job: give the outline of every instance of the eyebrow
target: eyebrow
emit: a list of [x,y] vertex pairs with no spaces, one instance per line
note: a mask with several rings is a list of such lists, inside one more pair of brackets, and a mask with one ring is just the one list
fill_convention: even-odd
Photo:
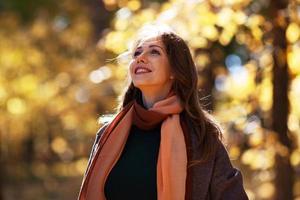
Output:
[[[157,45],[149,45],[150,49],[152,47],[157,47],[163,50],[164,52],[164,50],[161,46]],[[143,46],[139,46],[139,47],[135,49],[137,50],[143,48],[141,47]]]

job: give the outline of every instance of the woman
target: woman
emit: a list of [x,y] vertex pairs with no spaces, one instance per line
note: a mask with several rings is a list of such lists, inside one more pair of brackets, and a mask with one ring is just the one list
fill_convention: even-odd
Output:
[[119,112],[109,124],[104,126],[98,131],[78,199],[83,200],[136,200],[183,200],[222,199],[241,200],[248,199],[243,187],[242,178],[240,172],[232,167],[227,153],[221,141],[221,130],[209,114],[202,109],[199,99],[197,85],[197,71],[188,47],[182,38],[171,31],[152,26],[153,31],[143,27],[142,32],[132,50],[132,58],[129,65],[130,83],[123,97]]

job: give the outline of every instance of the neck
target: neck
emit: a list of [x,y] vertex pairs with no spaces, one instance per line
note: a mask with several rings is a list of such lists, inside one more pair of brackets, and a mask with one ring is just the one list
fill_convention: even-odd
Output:
[[148,109],[152,107],[157,102],[166,98],[170,91],[170,88],[166,88],[165,90],[160,89],[156,90],[150,89],[152,90],[142,90],[142,95],[143,105]]

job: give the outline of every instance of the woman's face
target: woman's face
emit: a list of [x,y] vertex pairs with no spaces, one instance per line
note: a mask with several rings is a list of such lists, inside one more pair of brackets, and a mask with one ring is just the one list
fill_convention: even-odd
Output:
[[142,92],[144,88],[159,87],[162,89],[166,89],[170,88],[172,84],[171,71],[171,67],[168,60],[166,51],[163,43],[160,37],[154,37],[146,40],[138,44],[133,52],[133,56],[129,66],[130,71],[130,75],[133,82],[134,86],[142,90]]

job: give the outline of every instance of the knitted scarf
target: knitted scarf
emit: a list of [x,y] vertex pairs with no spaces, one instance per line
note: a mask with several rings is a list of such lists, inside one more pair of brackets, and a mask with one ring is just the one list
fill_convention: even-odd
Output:
[[157,200],[185,200],[187,169],[187,152],[183,130],[180,123],[179,113],[183,110],[176,95],[174,95],[155,103],[151,109],[147,110],[134,101],[130,103],[121,110],[116,116],[106,129],[101,137],[94,157],[88,170],[79,195],[79,200],[106,200],[104,193],[104,188],[106,180],[111,170],[118,160],[126,143],[132,123],[142,129],[150,129],[161,123],[161,137],[160,146],[157,164]]

